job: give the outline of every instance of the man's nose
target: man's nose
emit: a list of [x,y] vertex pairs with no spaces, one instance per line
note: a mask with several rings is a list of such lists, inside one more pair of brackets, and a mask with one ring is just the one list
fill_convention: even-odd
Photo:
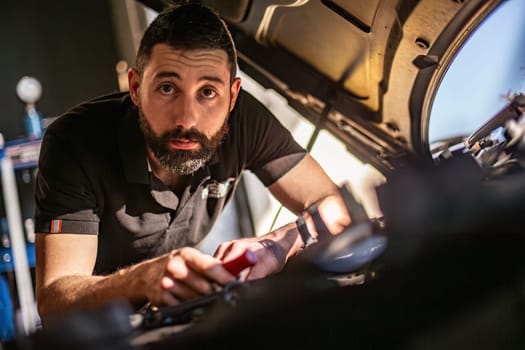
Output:
[[189,129],[196,126],[197,120],[197,103],[194,98],[187,96],[182,96],[178,102],[178,107],[175,112],[176,118],[176,126],[185,129]]

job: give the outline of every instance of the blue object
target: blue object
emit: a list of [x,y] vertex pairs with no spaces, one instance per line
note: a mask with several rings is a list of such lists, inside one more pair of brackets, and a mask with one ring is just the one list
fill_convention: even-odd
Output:
[[0,341],[9,341],[15,339],[16,333],[14,324],[13,309],[11,302],[11,300],[8,283],[3,275],[0,275]]
[[34,108],[30,108],[27,112],[25,119],[25,126],[27,135],[30,140],[36,140],[42,138],[42,117],[40,113]]
[[370,237],[355,243],[348,247],[336,257],[318,262],[319,267],[328,272],[339,273],[349,273],[354,271],[375,259],[382,254],[386,247],[387,243],[387,237],[378,235]]
[[[11,248],[0,247],[0,273],[8,271],[14,271],[14,266],[12,252]],[[36,262],[35,255],[35,249],[33,243],[26,243],[26,247],[28,263],[30,267],[34,267]]]
[[[3,240],[0,243],[0,273],[10,271],[14,271],[14,266],[12,250],[9,245],[9,241],[5,242],[6,236],[8,241],[9,237],[9,234],[7,221],[5,217],[0,217],[0,238]],[[26,248],[28,264],[30,267],[34,267],[36,262],[35,251],[34,243],[26,242]]]

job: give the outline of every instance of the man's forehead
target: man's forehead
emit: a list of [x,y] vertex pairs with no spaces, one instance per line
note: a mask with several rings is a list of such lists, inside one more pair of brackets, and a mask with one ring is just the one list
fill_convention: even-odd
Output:
[[221,78],[229,78],[230,70],[228,58],[226,52],[220,49],[196,49],[186,50],[176,49],[164,44],[154,47],[149,63],[146,65],[145,70],[155,77],[162,75],[170,74],[169,72],[175,73],[180,79],[182,74],[188,70],[196,71],[206,76],[221,76]]
[[174,48],[166,44],[158,44],[153,47],[151,56],[151,60],[172,60],[179,61],[185,64],[189,64],[194,63],[199,64],[205,64],[205,63],[228,66],[228,56],[225,50],[219,49],[180,49]]

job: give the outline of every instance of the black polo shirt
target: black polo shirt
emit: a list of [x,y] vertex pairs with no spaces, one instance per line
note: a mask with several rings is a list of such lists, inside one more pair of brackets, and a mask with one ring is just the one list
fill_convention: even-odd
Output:
[[36,205],[35,218],[36,232],[55,234],[66,233],[98,235],[98,250],[95,273],[104,274],[148,258],[155,257],[178,247],[197,245],[207,234],[234,192],[242,171],[249,169],[268,187],[304,158],[305,152],[294,140],[291,135],[266,108],[246,92],[241,90],[236,105],[229,118],[229,134],[207,165],[188,177],[187,185],[180,198],[148,171],[145,143],[138,124],[138,113],[127,92],[100,97],[80,104],[55,120],[46,130],[42,143],[35,192]]

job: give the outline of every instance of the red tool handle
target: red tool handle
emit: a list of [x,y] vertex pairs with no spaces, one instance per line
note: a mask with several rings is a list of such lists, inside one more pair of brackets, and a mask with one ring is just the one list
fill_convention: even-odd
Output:
[[243,254],[236,258],[229,261],[223,263],[224,268],[229,271],[233,275],[237,275],[243,270],[248,267],[255,265],[257,258],[255,253],[250,250],[246,250]]

